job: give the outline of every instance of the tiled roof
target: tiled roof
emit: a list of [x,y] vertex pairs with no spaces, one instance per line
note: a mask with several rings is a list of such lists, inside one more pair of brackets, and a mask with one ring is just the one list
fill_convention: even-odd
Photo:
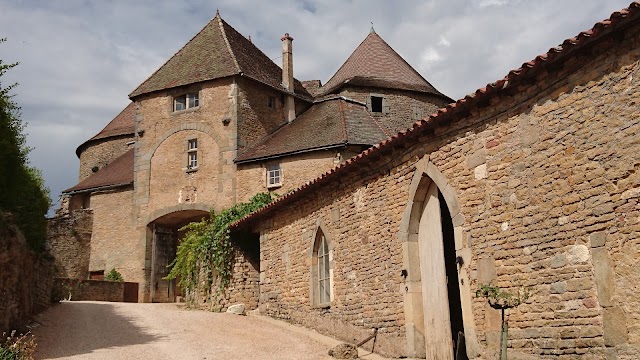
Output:
[[303,87],[314,97],[320,94],[321,82],[320,80],[307,80],[301,82]]
[[[417,122],[409,129],[381,142],[325,173],[239,220],[232,224],[232,228],[240,227],[257,218],[264,213],[291,203],[313,191],[321,185],[364,167],[376,165],[371,164],[397,147],[405,147],[408,142],[416,140],[424,131],[428,131],[434,124],[455,121],[457,117],[463,117],[468,115],[469,111],[480,104],[485,105],[494,97],[510,91],[522,83],[526,84],[529,77],[539,71],[552,70],[552,63],[561,62],[577,50],[585,47],[595,42],[604,36],[633,22],[636,26],[640,19],[640,2],[635,1],[626,9],[613,13],[610,18],[597,23],[589,30],[581,32],[576,36],[566,40],[560,45],[551,49],[546,53],[538,56],[531,61],[524,63],[520,68],[512,70],[501,80],[490,84],[439,110],[428,118]],[[588,59],[586,55],[581,59]]]
[[79,192],[88,191],[109,186],[121,186],[133,184],[134,150],[130,149],[103,168],[94,173],[76,185],[63,191],[63,193]]
[[135,104],[131,101],[128,106],[123,110],[97,134],[76,148],[76,153],[79,157],[83,148],[93,141],[103,139],[115,136],[130,135],[134,134],[135,130]]
[[243,153],[236,159],[237,163],[252,161],[336,146],[353,145],[373,145],[390,136],[390,134],[380,122],[371,116],[365,105],[340,97],[335,97],[317,103],[290,123],[284,125],[274,132],[264,138],[254,146]]
[[364,86],[371,86],[424,92],[446,97],[437,90],[414,69],[378,35],[372,31],[354,51],[328,82],[321,89],[321,93],[326,94],[335,92],[346,83]]
[[[217,14],[213,19],[172,57],[129,95],[130,98],[152,92],[176,87],[240,74],[281,91],[286,92],[282,84],[282,70],[249,40],[239,33]],[[299,81],[295,79],[295,94],[304,99],[312,98]]]

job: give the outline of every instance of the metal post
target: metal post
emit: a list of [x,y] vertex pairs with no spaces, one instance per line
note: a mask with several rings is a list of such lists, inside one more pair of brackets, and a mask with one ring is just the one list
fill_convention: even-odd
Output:
[[507,322],[505,318],[505,310],[503,307],[501,310],[502,323],[501,344],[500,356],[500,360],[507,360],[507,346],[508,330],[508,326]]

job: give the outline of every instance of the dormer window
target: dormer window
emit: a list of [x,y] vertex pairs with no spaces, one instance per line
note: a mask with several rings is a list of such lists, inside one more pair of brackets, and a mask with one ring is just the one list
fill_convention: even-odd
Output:
[[389,102],[387,98],[385,98],[384,94],[377,94],[372,93],[367,99],[367,107],[372,114],[383,114],[388,115],[390,112],[390,106]]
[[199,106],[199,93],[189,93],[191,94],[186,94],[174,97],[173,106],[173,112],[180,111],[195,108]]
[[190,170],[194,170],[198,168],[198,146],[197,139],[190,139],[187,143],[187,169]]
[[375,96],[371,96],[371,111],[377,113],[381,113],[383,110],[383,97]]

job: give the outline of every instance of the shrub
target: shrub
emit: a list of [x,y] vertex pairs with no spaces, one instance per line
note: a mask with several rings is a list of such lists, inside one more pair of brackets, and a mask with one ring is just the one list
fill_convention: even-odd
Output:
[[115,269],[111,269],[111,271],[106,275],[104,279],[107,281],[119,282],[123,282],[124,280],[123,276],[116,270]]
[[[0,210],[4,210],[14,214],[16,222],[33,250],[40,252],[45,251],[46,221],[45,216],[50,205],[49,190],[45,187],[41,172],[29,165],[28,156],[30,149],[26,144],[26,136],[24,132],[25,123],[21,119],[20,107],[15,103],[14,98],[11,92],[17,84],[12,84],[6,87],[2,86],[2,76],[8,71],[17,65],[17,63],[5,64],[0,58],[0,199]],[[6,40],[0,37],[0,44]]]
[[5,332],[0,340],[0,360],[29,360],[34,359],[33,355],[35,354],[36,344],[34,336],[27,334],[15,336],[15,330],[8,337]]

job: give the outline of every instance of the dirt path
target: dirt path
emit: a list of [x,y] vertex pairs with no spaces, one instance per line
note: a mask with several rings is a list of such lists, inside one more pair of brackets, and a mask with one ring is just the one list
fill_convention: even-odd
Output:
[[34,329],[38,344],[37,358],[42,359],[270,359],[333,359],[327,355],[329,346],[301,331],[257,317],[186,310],[174,304],[144,304],[89,302],[64,302],[42,313],[37,320],[42,325]]

